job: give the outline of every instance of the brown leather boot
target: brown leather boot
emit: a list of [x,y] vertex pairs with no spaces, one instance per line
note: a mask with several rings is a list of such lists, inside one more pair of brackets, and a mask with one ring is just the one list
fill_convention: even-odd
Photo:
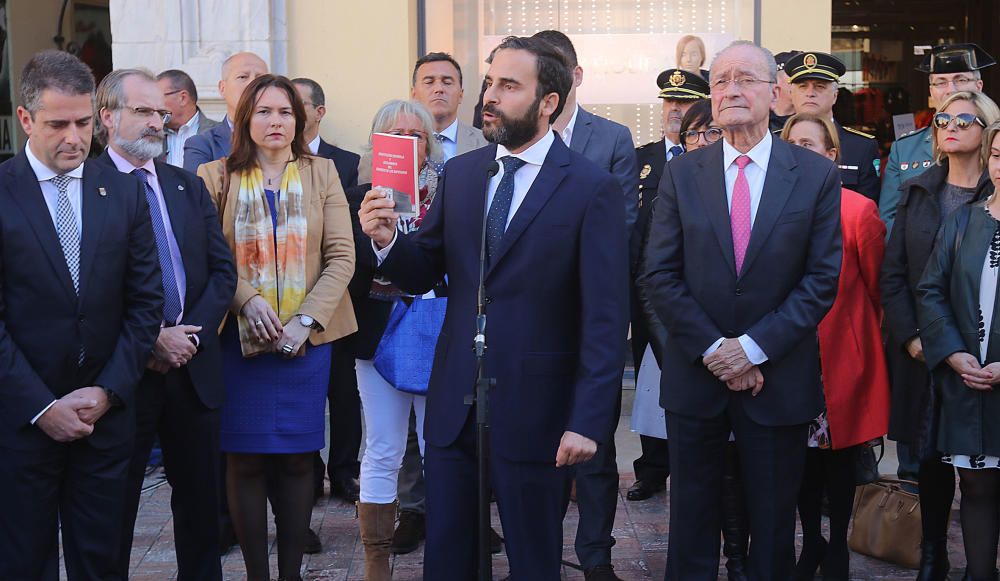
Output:
[[365,581],[391,581],[390,562],[390,547],[393,536],[396,513],[396,503],[382,504],[358,502],[357,506],[361,535],[365,552]]

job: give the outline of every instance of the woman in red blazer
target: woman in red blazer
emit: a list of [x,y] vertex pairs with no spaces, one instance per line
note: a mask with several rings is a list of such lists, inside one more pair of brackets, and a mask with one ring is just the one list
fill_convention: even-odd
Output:
[[[811,579],[821,564],[824,580],[848,580],[849,558],[847,535],[855,488],[855,467],[858,455],[866,442],[887,434],[889,412],[889,381],[880,332],[881,309],[878,284],[886,230],[873,201],[851,190],[842,189],[841,214],[843,241],[843,260],[836,301],[819,326],[818,335],[826,410],[811,426],[807,460],[798,505],[803,532],[803,549],[796,566],[794,579]],[[840,152],[837,131],[829,120],[807,115],[795,115],[788,120],[781,134],[783,139],[835,160]],[[821,506],[824,490],[829,499],[830,517],[830,540],[825,542],[820,532]]]

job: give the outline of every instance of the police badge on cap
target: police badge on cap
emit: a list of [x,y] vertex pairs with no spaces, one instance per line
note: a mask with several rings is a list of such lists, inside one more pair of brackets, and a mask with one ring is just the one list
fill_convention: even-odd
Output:
[[676,68],[664,71],[657,76],[657,84],[660,89],[658,97],[663,99],[682,100],[692,100],[708,98],[710,90],[708,83],[698,74]]
[[932,48],[930,52],[926,53],[923,60],[916,70],[930,74],[944,74],[976,71],[987,67],[996,64],[994,58],[976,44],[969,43],[961,44],[939,45]]

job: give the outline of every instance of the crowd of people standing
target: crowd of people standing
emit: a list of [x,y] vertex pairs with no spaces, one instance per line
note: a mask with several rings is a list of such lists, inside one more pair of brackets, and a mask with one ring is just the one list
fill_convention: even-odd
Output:
[[[89,68],[68,52],[42,51],[22,71],[18,118],[29,141],[0,171],[0,389],[10,403],[0,410],[0,496],[10,499],[0,526],[0,579],[58,579],[60,530],[69,579],[126,579],[146,463],[155,444],[161,448],[171,495],[179,579],[222,579],[219,554],[238,541],[249,580],[268,580],[268,503],[276,524],[279,580],[300,580],[303,553],[323,550],[309,520],[315,499],[327,492],[356,504],[368,581],[391,579],[390,557],[425,544],[424,577],[439,580],[474,578],[478,545],[473,335],[480,298],[489,312],[490,484],[502,524],[488,539],[494,553],[506,549],[513,581],[559,579],[565,512],[572,496],[580,513],[574,548],[588,581],[613,581],[612,548],[618,485],[615,439],[628,337],[637,378],[633,425],[643,445],[627,500],[641,502],[670,486],[670,537],[665,577],[671,581],[717,578],[721,546],[730,580],[850,579],[848,536],[858,465],[884,435],[900,443],[902,466],[919,488],[922,529],[920,581],[944,581],[950,568],[946,544],[957,469],[969,580],[995,579],[1000,526],[1000,433],[991,420],[1000,376],[1000,344],[993,329],[1000,264],[1000,110],[984,91],[979,71],[995,61],[975,44],[934,46],[921,66],[936,110],[931,126],[894,144],[884,168],[874,139],[833,118],[845,63],[822,51],[771,52],[748,41],[733,42],[708,61],[702,39],[686,35],[676,47],[676,66],[656,77],[664,139],[635,148],[627,127],[586,111],[576,100],[584,73],[571,39],[557,30],[507,38],[492,51],[482,86],[479,129],[458,120],[464,76],[455,58],[431,52],[414,62],[410,95],[378,106],[365,152],[351,153],[319,138],[327,102],[318,82],[272,74],[258,55],[238,52],[224,62],[218,87],[227,109],[221,123],[204,116],[191,78],[181,70],[116,69],[97,84]],[[413,138],[421,206],[407,219],[371,182],[375,133]],[[411,347],[430,373],[388,374],[385,360]],[[794,554],[796,513],[803,533],[802,551]],[[828,538],[820,532],[825,498],[830,521]],[[322,461],[330,403],[330,456]],[[87,158],[93,138],[103,144],[99,157]]]

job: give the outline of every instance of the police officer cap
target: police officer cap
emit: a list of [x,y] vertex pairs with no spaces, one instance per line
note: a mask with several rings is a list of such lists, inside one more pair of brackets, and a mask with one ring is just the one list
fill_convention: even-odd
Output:
[[801,52],[789,58],[784,65],[784,72],[788,75],[790,83],[800,82],[810,79],[815,79],[829,81],[839,81],[846,71],[846,67],[842,61],[832,55],[819,52]]
[[794,50],[790,51],[781,52],[775,55],[774,56],[776,63],[778,71],[782,71],[788,61],[793,57],[801,53],[801,51]]
[[666,70],[659,74],[657,78],[657,84],[660,89],[658,97],[663,99],[682,100],[694,100],[708,98],[710,90],[709,85],[700,74],[675,68]]
[[983,69],[996,63],[993,57],[977,45],[972,43],[941,45],[933,47],[930,52],[926,53],[922,62],[915,70],[931,74],[937,74],[967,72]]

